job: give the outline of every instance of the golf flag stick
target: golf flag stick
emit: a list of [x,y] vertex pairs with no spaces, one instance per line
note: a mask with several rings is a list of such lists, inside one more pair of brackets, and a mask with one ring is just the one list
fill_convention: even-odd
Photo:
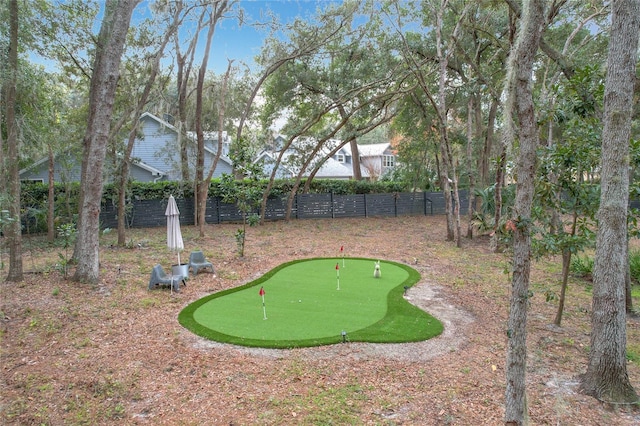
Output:
[[263,313],[263,319],[265,320],[267,319],[266,315],[265,298],[265,292],[263,287],[261,287],[259,293],[262,299]]
[[343,265],[342,264],[343,268],[345,265],[344,250],[344,246],[341,246],[340,251],[342,258],[342,263]]
[[339,271],[339,263],[336,263],[336,268],[335,266],[337,277],[337,290],[340,290],[340,286]]

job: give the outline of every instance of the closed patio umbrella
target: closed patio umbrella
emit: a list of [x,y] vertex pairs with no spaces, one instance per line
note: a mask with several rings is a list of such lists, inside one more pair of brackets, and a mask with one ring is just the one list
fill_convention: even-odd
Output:
[[180,256],[180,252],[184,249],[184,245],[180,227],[179,211],[174,196],[170,195],[165,213],[167,217],[167,246],[172,251],[176,251],[178,256],[178,265],[181,265]]

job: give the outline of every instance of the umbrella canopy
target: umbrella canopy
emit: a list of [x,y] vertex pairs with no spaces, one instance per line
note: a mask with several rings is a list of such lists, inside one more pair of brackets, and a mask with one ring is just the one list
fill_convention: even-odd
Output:
[[165,213],[167,217],[167,245],[170,250],[178,252],[178,264],[180,264],[180,251],[184,250],[184,245],[180,227],[179,212],[175,199],[172,194],[170,195]]

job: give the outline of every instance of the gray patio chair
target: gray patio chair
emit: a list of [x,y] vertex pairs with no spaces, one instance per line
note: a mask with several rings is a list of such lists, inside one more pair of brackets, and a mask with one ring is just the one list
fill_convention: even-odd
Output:
[[174,291],[179,292],[181,281],[186,287],[186,283],[182,275],[168,275],[163,269],[161,265],[157,264],[153,268],[152,270],[148,289],[151,290],[158,287],[167,286],[171,287],[172,285]]
[[194,251],[190,253],[189,262],[189,267],[192,271],[195,277],[200,269],[204,269],[205,270],[210,269],[215,275],[215,271],[212,263],[206,260],[202,251]]

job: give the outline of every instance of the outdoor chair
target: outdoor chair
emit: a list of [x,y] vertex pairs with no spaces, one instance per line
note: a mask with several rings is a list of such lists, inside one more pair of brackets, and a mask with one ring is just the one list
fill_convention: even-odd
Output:
[[161,265],[158,264],[153,267],[149,283],[149,290],[163,286],[167,286],[172,287],[174,291],[179,292],[181,281],[186,287],[186,283],[182,275],[168,275],[163,269]]
[[202,251],[194,251],[190,253],[189,262],[189,268],[191,268],[194,275],[197,275],[198,271],[202,269],[206,270],[210,268],[211,272],[215,274],[215,271],[212,263],[206,260]]

